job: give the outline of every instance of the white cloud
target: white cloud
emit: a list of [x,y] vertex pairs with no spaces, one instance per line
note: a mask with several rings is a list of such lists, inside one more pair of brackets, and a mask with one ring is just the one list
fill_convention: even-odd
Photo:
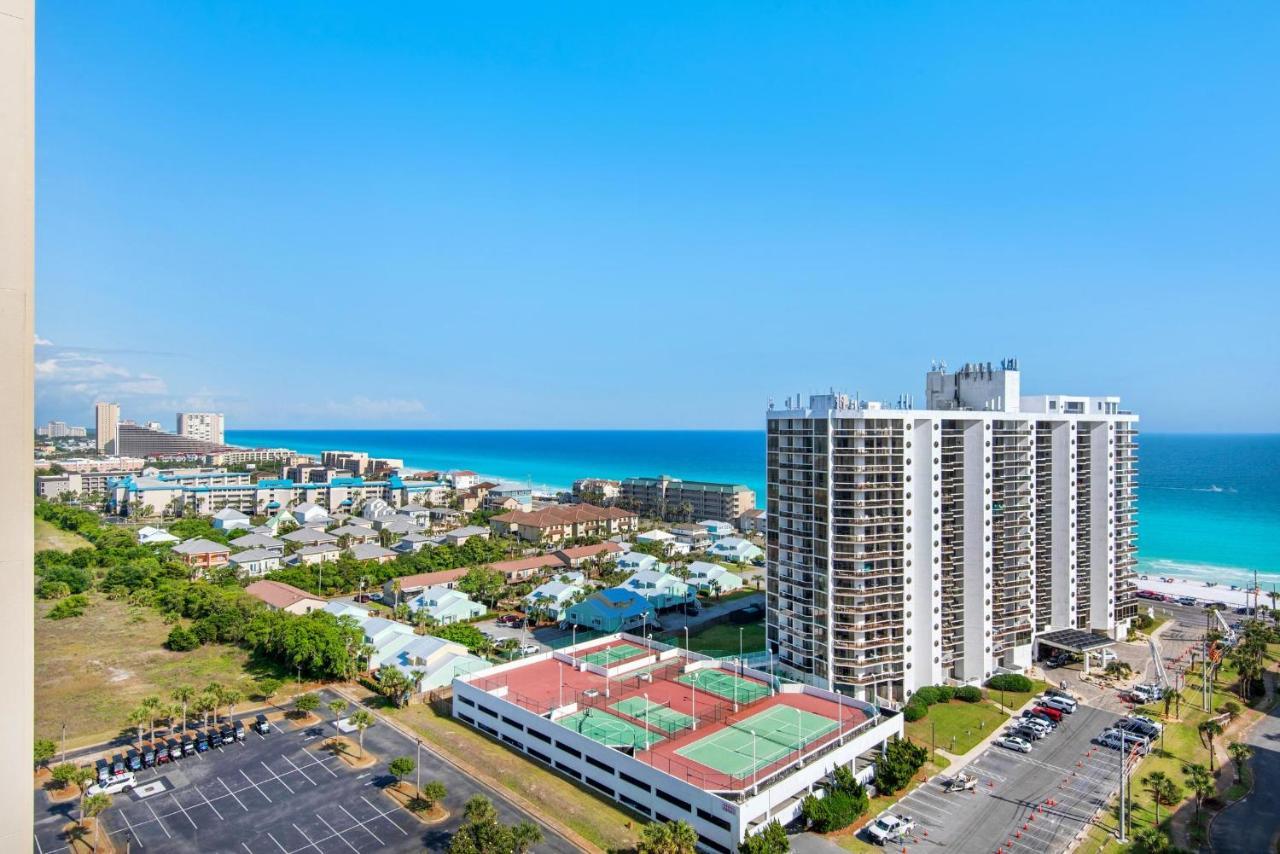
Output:
[[53,396],[64,399],[77,397],[94,399],[164,395],[169,391],[163,378],[147,373],[136,373],[92,355],[70,351],[63,351],[35,362],[37,394],[43,396]]
[[[391,398],[373,399],[363,396],[356,396],[344,401],[328,400],[318,409],[323,413],[341,418],[366,420],[384,418],[398,418],[406,416],[424,416],[428,413],[425,406],[420,400],[403,398]],[[315,414],[315,410],[310,410],[310,414]]]
[[34,344],[37,346],[52,346],[52,342],[50,340],[43,338],[37,333],[35,335]]

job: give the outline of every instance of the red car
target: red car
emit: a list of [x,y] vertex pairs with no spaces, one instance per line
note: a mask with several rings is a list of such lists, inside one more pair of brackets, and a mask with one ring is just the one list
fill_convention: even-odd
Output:
[[1062,721],[1062,714],[1059,710],[1044,706],[1036,706],[1031,710],[1035,713],[1043,715],[1051,719],[1056,723]]

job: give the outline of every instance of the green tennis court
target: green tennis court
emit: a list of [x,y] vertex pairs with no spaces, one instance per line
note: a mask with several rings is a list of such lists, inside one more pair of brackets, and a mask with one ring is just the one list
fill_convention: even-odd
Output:
[[713,734],[678,749],[676,753],[700,764],[730,776],[742,776],[768,766],[800,747],[829,732],[839,726],[834,720],[789,706],[775,706],[742,721],[736,722]]
[[624,643],[582,656],[581,660],[594,665],[608,667],[618,662],[635,657],[636,655],[644,652],[643,648],[628,643]]
[[643,750],[647,745],[651,746],[664,740],[664,736],[652,732],[646,733],[645,729],[599,709],[587,709],[560,719],[556,722],[608,747],[635,747]]
[[683,674],[677,678],[679,682],[740,703],[750,703],[769,695],[770,691],[768,687],[756,681],[737,676],[718,669],[702,669]]
[[633,696],[613,704],[611,708],[634,719],[646,721],[651,728],[657,728],[668,734],[691,727],[694,721],[693,717],[675,710],[667,706],[650,701],[641,696]]

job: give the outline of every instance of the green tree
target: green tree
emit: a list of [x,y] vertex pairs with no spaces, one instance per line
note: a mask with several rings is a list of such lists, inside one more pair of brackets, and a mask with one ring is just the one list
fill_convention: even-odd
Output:
[[327,704],[329,709],[336,719],[341,719],[345,714],[349,706],[348,702],[342,699],[336,699]]
[[166,640],[165,644],[170,650],[178,652],[191,651],[200,646],[200,640],[192,630],[182,625],[175,625],[171,630]]
[[45,738],[37,738],[34,742],[34,766],[39,767],[46,766],[56,753],[56,745],[53,740]]
[[636,849],[637,854],[696,854],[697,835],[691,825],[682,820],[662,823],[649,823],[641,830],[639,842]]
[[1214,769],[1214,739],[1223,732],[1223,728],[1218,722],[1211,720],[1201,721],[1197,728],[1201,743],[1205,745],[1209,753],[1209,768],[1211,774]]
[[1133,838],[1135,850],[1144,854],[1164,854],[1171,851],[1172,847],[1167,835],[1157,826],[1139,828],[1134,833]]
[[1177,802],[1179,795],[1176,784],[1167,774],[1161,771],[1154,771],[1143,778],[1143,783],[1152,795],[1155,806],[1155,824],[1160,825],[1160,805],[1171,805]]
[[319,708],[321,701],[317,695],[310,693],[306,693],[295,698],[294,703],[294,707],[298,717],[304,717]]
[[477,795],[468,800],[464,808],[464,822],[449,841],[448,854],[514,854],[514,840],[510,829],[501,824],[493,804],[482,795]]
[[1197,823],[1204,799],[1214,794],[1216,789],[1214,781],[1208,769],[1202,764],[1193,764],[1186,766],[1183,770],[1195,799]]
[[1174,688],[1169,687],[1164,689],[1161,695],[1164,706],[1164,716],[1167,720],[1169,716],[1169,711],[1170,705],[1178,693]]
[[195,697],[195,690],[190,685],[182,684],[173,689],[170,696],[173,700],[181,705],[182,728],[186,729],[188,707]]
[[374,716],[368,711],[363,709],[359,709],[350,716],[349,723],[353,726],[357,728],[360,753],[360,757],[363,758],[363,739],[365,730],[374,724],[375,720]]
[[501,594],[505,584],[505,577],[501,572],[480,567],[473,567],[457,583],[457,588],[472,598],[494,607]]
[[425,802],[428,807],[440,802],[447,796],[447,788],[441,781],[430,781],[419,789],[419,798]]
[[235,707],[243,698],[240,690],[229,687],[223,692],[222,699],[227,708],[227,714],[229,718],[233,718]]
[[144,730],[150,718],[149,713],[145,708],[140,706],[130,711],[127,717],[127,721],[130,726],[136,729],[136,736],[137,746],[140,748]]
[[775,819],[767,824],[758,832],[747,836],[739,847],[740,854],[784,854],[790,850],[788,837],[782,825]]
[[151,740],[154,741],[155,737],[155,728],[156,720],[162,716],[161,711],[161,702],[159,697],[150,695],[143,698],[140,702],[140,708],[146,710]]
[[528,820],[522,820],[511,827],[512,849],[515,854],[524,854],[532,849],[532,847],[543,840],[543,832],[538,825]]
[[1252,756],[1253,750],[1251,746],[1243,742],[1235,741],[1228,744],[1228,752],[1233,763],[1235,772],[1235,781],[1241,782],[1244,763]]
[[414,772],[416,765],[413,758],[408,756],[401,756],[395,758],[388,763],[388,772],[395,778],[397,785],[406,777]]
[[269,677],[258,680],[256,687],[258,693],[264,702],[270,702],[272,697],[276,696],[282,685],[281,680]]
[[95,819],[93,848],[96,850],[98,843],[99,827],[100,823],[95,820],[112,805],[112,799],[108,794],[101,793],[88,796],[83,799],[81,807],[82,817]]
[[51,770],[51,776],[56,788],[64,788],[74,782],[79,770],[75,764],[70,762],[65,762],[54,766]]

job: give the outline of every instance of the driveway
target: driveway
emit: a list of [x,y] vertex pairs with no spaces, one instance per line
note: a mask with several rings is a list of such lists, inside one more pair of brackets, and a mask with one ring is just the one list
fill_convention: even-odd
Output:
[[1277,707],[1252,727],[1246,739],[1255,751],[1249,765],[1254,777],[1253,791],[1243,799],[1228,807],[1215,818],[1211,826],[1211,844],[1215,854],[1252,854],[1258,852],[1275,851],[1280,838],[1280,707]]

